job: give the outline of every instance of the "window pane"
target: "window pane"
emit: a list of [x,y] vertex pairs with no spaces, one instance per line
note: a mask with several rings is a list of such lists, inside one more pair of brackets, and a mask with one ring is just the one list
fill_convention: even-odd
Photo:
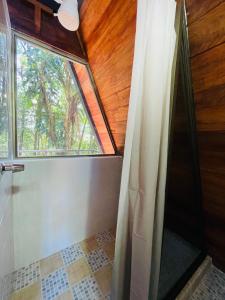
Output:
[[7,86],[8,82],[7,75],[7,44],[6,46],[7,40],[6,35],[5,33],[0,31],[0,158],[7,158],[8,156],[8,118],[7,97]]
[[72,70],[70,61],[52,52],[34,45],[22,39],[16,38],[16,88],[17,142],[17,156],[22,157],[85,155],[91,155],[102,154],[102,150],[98,140],[98,137],[94,129],[86,108]]

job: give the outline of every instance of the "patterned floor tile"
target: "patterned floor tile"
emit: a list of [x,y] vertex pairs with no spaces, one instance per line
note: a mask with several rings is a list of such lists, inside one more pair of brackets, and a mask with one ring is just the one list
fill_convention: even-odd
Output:
[[84,279],[77,284],[72,287],[72,289],[74,300],[98,300],[102,299],[102,295],[97,283],[94,277],[92,276],[91,276]]
[[102,249],[98,249],[89,253],[89,256],[88,254],[87,259],[92,271],[95,272],[97,271],[106,265],[110,262],[109,259],[106,254]]
[[95,235],[94,237],[89,238],[85,240],[80,243],[81,247],[85,254],[87,254],[94,250],[97,250],[95,249],[99,248],[99,246],[97,242]]
[[63,267],[63,261],[59,253],[54,254],[46,258],[41,260],[40,263],[40,268],[41,276],[44,277],[53,272]]
[[16,291],[34,283],[38,281],[40,277],[40,266],[39,262],[36,262],[26,267],[24,267],[18,270],[13,273],[13,290]]
[[30,285],[29,286],[17,291],[13,293],[10,299],[11,300],[41,300],[41,295],[40,282],[37,282]]
[[214,266],[212,266],[210,270],[206,274],[195,291],[191,299],[192,300],[224,300],[225,298],[225,274]]
[[96,239],[99,245],[101,246],[106,243],[114,240],[115,239],[113,235],[110,231],[104,231],[100,233],[99,232],[96,236]]
[[[115,239],[112,232],[105,231],[85,240],[80,243],[71,246],[51,256],[34,263],[27,267],[22,268],[9,275],[11,279],[6,281],[13,285],[13,293],[9,289],[10,296],[10,300],[105,300],[110,300],[111,273],[112,269],[112,263],[114,252],[114,245]],[[5,286],[3,290],[8,290]]]
[[69,265],[71,263],[77,260],[83,256],[84,256],[84,253],[79,244],[75,244],[71,246],[66,248],[67,249],[62,250],[61,253],[62,258],[65,265]]
[[101,291],[105,297],[106,296],[109,295],[111,291],[112,277],[112,266],[110,263],[99,270],[95,273],[94,274],[94,275],[99,287],[100,287]]
[[115,240],[111,241],[103,245],[102,248],[105,252],[110,260],[111,261],[113,261],[114,257],[115,247],[115,241],[113,241]]
[[62,268],[50,274],[46,277],[41,279],[41,287],[43,300],[51,300],[55,299],[69,289],[69,285],[67,273],[66,273],[64,268]]
[[70,290],[62,294],[55,298],[55,300],[73,300],[72,291]]
[[70,285],[74,285],[76,283],[80,281],[86,277],[90,276],[92,272],[91,271],[90,267],[85,257],[83,257],[71,264],[66,268],[68,275]]

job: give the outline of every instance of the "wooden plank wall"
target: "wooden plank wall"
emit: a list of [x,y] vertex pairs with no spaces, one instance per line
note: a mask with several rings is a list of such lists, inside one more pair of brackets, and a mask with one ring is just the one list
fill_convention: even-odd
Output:
[[200,162],[203,190],[203,201],[205,220],[205,231],[208,249],[218,267],[225,270],[225,1],[221,0],[187,0],[188,25],[190,42],[192,71],[194,91],[196,106],[197,123],[200,157]]
[[86,49],[88,58],[101,99],[118,152],[123,153],[125,136],[129,98],[134,45],[136,21],[136,0],[84,0],[81,9],[81,32]]

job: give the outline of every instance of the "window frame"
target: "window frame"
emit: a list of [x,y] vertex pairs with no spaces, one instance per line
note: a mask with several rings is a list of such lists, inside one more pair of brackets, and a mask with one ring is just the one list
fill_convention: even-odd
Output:
[[[11,60],[10,62],[11,56],[10,58],[11,53],[7,51],[6,56],[6,69],[7,67],[6,75],[7,85],[6,92],[7,96],[6,100],[7,114],[7,130],[8,128],[7,136],[7,155],[5,156],[0,156],[0,161],[10,161],[13,155],[12,147],[11,147],[13,135],[12,132],[12,125],[10,121],[11,109],[11,101],[9,101],[11,94],[11,89],[12,91],[11,84],[11,76],[10,72],[11,68]],[[0,32],[4,33],[5,35],[6,49],[7,47],[11,48],[11,39],[10,22],[6,15],[6,24],[0,23]]]
[[[98,90],[93,77],[90,66],[87,60],[81,58],[49,45],[25,34],[12,29],[12,41],[11,45],[12,55],[12,76],[11,80],[12,84],[11,97],[12,104],[11,102],[12,109],[11,113],[12,117],[12,148],[13,158],[18,160],[35,159],[44,159],[67,158],[92,157],[103,157],[118,156],[117,149],[105,114]],[[79,80],[78,80],[72,63],[78,63],[84,65],[87,71],[93,91],[95,94],[101,115],[102,115],[106,128],[109,137],[114,151],[114,153],[110,154],[100,153],[102,154],[78,155],[68,155],[40,156],[34,157],[30,156],[22,157],[18,156],[18,152],[17,147],[18,143],[17,138],[17,108],[16,97],[17,93],[16,74],[16,39],[21,39],[27,41],[35,46],[51,52],[61,57],[66,59],[70,62],[71,66],[71,72],[72,72],[81,96],[83,100],[83,105],[95,135],[100,147],[102,148],[102,144],[97,131],[95,127],[93,122],[92,117],[87,106],[86,99],[81,88]]]

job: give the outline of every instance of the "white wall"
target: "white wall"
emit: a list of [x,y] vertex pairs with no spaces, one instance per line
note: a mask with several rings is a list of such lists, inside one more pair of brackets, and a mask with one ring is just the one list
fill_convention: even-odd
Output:
[[12,272],[14,264],[13,263],[13,248],[12,225],[12,204],[11,199],[12,177],[12,173],[6,173],[3,175],[0,174],[0,296],[3,296],[3,293],[7,295],[7,288],[10,287],[8,284],[3,286],[4,283],[3,280],[5,276]]
[[48,256],[74,243],[82,240],[96,233],[112,227],[116,222],[122,160],[120,157],[103,157],[95,158],[66,158],[31,160],[22,161],[25,165],[25,171],[14,175],[13,178],[13,209],[14,231],[14,242],[15,264],[16,269],[29,264],[44,257]]

